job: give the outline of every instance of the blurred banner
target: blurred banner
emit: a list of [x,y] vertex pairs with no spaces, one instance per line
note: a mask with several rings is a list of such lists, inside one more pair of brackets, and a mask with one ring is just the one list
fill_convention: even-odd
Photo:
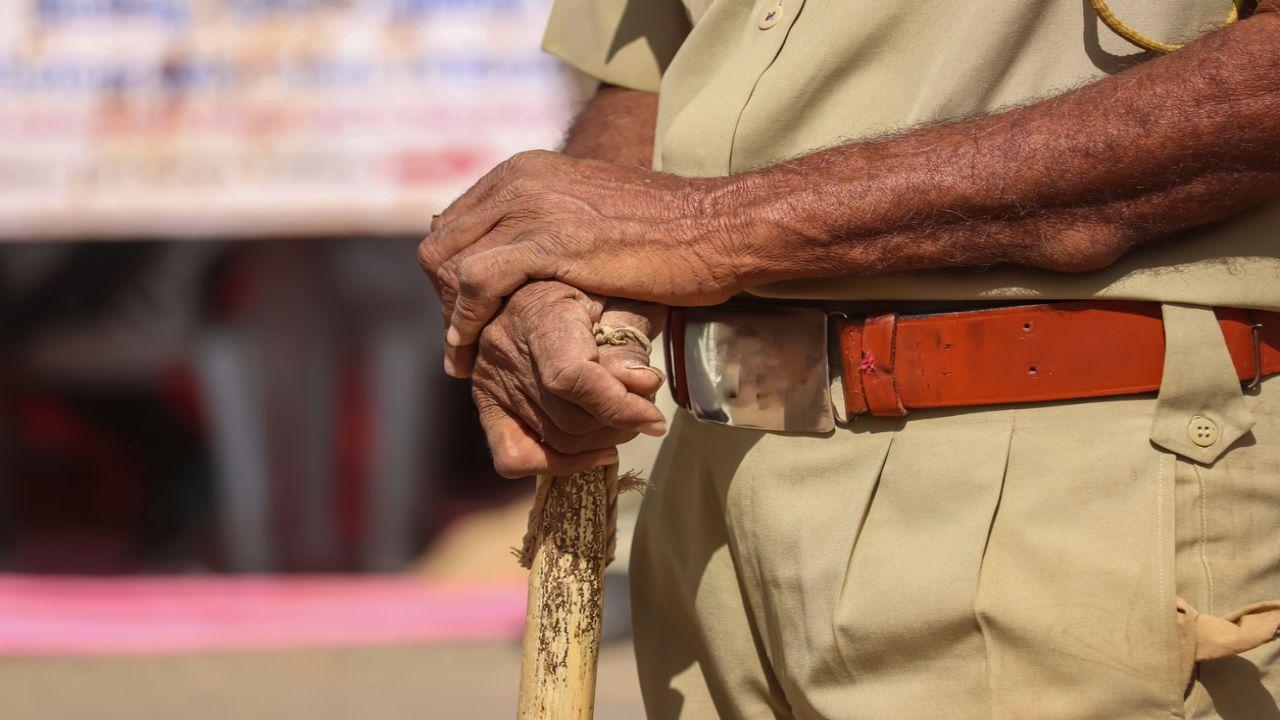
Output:
[[547,13],[547,0],[0,0],[0,238],[211,237],[422,233],[434,213],[490,167],[519,149],[555,146],[572,110],[567,80],[554,60],[537,49]]

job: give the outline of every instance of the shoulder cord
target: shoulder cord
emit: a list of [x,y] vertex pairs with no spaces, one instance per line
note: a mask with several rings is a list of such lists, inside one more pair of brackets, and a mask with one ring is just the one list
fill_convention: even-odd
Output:
[[[1175,51],[1184,46],[1180,44],[1167,44],[1142,35],[1118,19],[1112,12],[1108,6],[1106,0],[1089,0],[1092,8],[1105,25],[1116,34],[1139,48],[1149,51],[1160,53],[1167,53]],[[1238,20],[1240,7],[1245,0],[1232,0],[1232,6],[1224,25],[1228,25]]]

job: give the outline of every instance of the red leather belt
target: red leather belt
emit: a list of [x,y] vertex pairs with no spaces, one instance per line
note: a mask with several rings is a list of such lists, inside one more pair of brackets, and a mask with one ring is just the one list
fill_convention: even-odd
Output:
[[[1154,392],[1160,387],[1164,357],[1164,334],[1160,305],[1155,303],[1080,301],[924,315],[879,314],[835,319],[847,413],[898,417],[913,409],[977,406],[1090,398]],[[1227,308],[1215,309],[1233,362],[1242,383],[1280,372],[1280,313]],[[673,362],[675,399],[683,406],[688,404],[683,362]],[[673,312],[671,328],[675,355],[683,356],[680,313]]]

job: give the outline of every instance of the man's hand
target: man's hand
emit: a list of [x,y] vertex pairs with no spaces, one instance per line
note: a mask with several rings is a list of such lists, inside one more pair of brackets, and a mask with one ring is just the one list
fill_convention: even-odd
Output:
[[[638,432],[660,435],[666,428],[661,414],[651,402],[664,377],[649,365],[648,352],[634,341],[597,347],[593,331],[596,323],[632,327],[651,338],[661,331],[665,316],[665,307],[610,298],[603,300],[557,282],[533,282],[516,291],[498,317],[484,329],[477,344],[447,347],[445,370],[456,377],[473,376],[473,394],[498,472],[508,478],[534,474],[566,474],[617,461],[616,445],[631,439]],[[571,128],[564,150],[564,158],[596,158],[625,166],[646,166],[652,154],[657,98],[651,93],[605,87],[588,103]],[[450,257],[431,252],[426,242],[420,249],[420,259],[440,296],[447,325],[450,321],[458,289],[458,264],[475,249]],[[452,215],[433,220],[433,231]]]
[[431,233],[420,245],[420,260],[447,304],[453,302],[448,344],[454,347],[469,345],[498,310],[503,298],[531,279],[555,279],[593,293],[675,305],[719,304],[741,289],[729,246],[736,236],[731,216],[716,209],[733,207],[719,196],[722,188],[733,185],[725,179],[688,179],[623,164],[576,158],[543,150],[519,154],[495,168],[433,221]]
[[[647,325],[647,320],[621,310],[605,311],[599,300],[558,282],[535,282],[518,290],[502,312],[482,333],[473,378],[473,394],[498,473],[513,478],[537,473],[566,474],[617,461],[616,446],[633,438],[639,432],[660,436],[666,430],[661,413],[651,401],[662,382],[662,375],[649,368],[648,353],[635,342],[597,347],[593,334],[594,323]],[[650,334],[656,329],[645,326],[639,329]]]

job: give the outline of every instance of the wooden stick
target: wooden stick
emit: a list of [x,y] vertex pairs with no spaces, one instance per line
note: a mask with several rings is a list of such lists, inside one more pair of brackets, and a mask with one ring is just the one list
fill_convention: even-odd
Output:
[[601,467],[567,477],[542,478],[548,485],[532,562],[524,638],[518,720],[589,720],[593,717],[596,675],[602,617],[604,572],[608,542],[609,475],[617,469]]

